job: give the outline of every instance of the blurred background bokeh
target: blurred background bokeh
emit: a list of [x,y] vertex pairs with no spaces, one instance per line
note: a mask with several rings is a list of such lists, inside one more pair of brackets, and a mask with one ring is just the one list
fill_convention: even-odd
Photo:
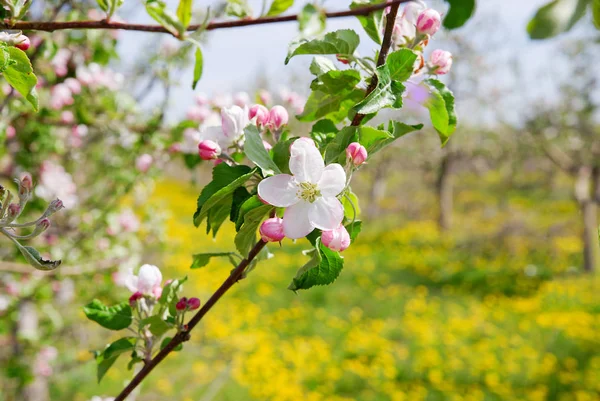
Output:
[[[333,285],[294,293],[285,288],[304,259],[305,240],[269,247],[275,257],[261,263],[216,306],[180,353],[172,354],[142,385],[131,400],[235,401],[246,400],[482,401],[501,400],[595,401],[600,399],[600,290],[597,207],[600,202],[600,35],[587,14],[571,31],[545,41],[531,41],[526,24],[545,1],[480,0],[474,17],[461,29],[440,33],[430,47],[448,49],[454,54],[454,69],[444,80],[456,95],[459,127],[447,146],[441,149],[435,130],[427,127],[396,142],[354,177],[353,188],[360,199],[360,218],[365,222],[359,240],[344,252],[345,269]],[[23,263],[13,246],[2,238],[0,257],[0,401],[92,400],[116,395],[133,374],[123,358],[98,385],[93,352],[119,337],[86,321],[82,307],[95,297],[112,304],[129,298],[122,274],[146,262],[160,266],[165,278],[188,277],[183,294],[206,300],[230,272],[231,265],[217,259],[201,269],[190,270],[193,253],[231,250],[235,231],[229,223],[214,239],[192,225],[197,196],[210,177],[211,164],[201,163],[195,150],[198,124],[212,120],[220,107],[233,104],[282,104],[293,114],[300,111],[310,88],[309,57],[283,65],[288,43],[297,35],[297,23],[287,23],[210,32],[204,43],[205,72],[195,92],[190,88],[192,63],[184,46],[165,36],[132,32],[80,31],[32,34],[31,56],[40,83],[40,112],[35,114],[23,100],[3,86],[0,105],[0,183],[12,189],[11,179],[28,170],[34,177],[37,198],[27,212],[34,216],[58,195],[68,208],[55,216],[51,229],[35,243],[47,256],[63,259],[63,266],[51,274],[35,272]],[[30,19],[100,19],[93,1],[41,1],[33,5]],[[327,31],[347,27],[361,32],[360,54],[372,54],[376,47],[351,17],[327,22]],[[427,111],[416,104],[399,111],[387,111],[379,117],[414,123],[427,121]],[[150,22],[137,2],[127,1],[118,16],[128,21]],[[349,1],[331,0],[323,4],[329,11],[346,9]],[[295,135],[307,135],[311,126],[294,121],[290,126]],[[427,1],[428,5],[444,11],[445,2]],[[289,12],[298,12],[305,3],[299,1]],[[261,1],[249,2],[258,11]],[[214,11],[223,5],[212,1]]]

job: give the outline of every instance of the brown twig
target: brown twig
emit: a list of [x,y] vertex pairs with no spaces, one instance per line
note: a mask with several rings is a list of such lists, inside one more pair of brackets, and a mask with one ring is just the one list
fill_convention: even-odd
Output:
[[[102,20],[96,21],[91,20],[79,21],[50,21],[46,22],[42,21],[19,21],[11,25],[9,21],[5,19],[4,23],[0,24],[0,28],[5,29],[41,31],[51,32],[59,30],[80,29],[108,29],[166,33],[171,33],[161,25],[151,24],[140,24]],[[265,17],[253,19],[244,19],[231,21],[213,22],[208,24],[205,29],[212,30],[241,27],[264,24],[296,21],[299,15],[286,15],[284,16]],[[375,11],[391,6],[397,6],[401,3],[407,2],[411,0],[393,0],[388,2],[357,8],[351,10],[336,12],[328,12],[324,13],[325,17],[329,19],[336,18],[342,18],[352,16],[365,16]],[[186,29],[189,31],[195,31],[203,26],[199,24],[193,24]]]
[[[377,67],[384,65],[391,46],[391,44],[393,31],[398,10],[401,2],[392,4],[389,14],[386,17],[386,24],[384,36],[378,58],[377,63]],[[368,87],[365,96],[366,97],[377,87],[378,81],[377,75],[374,74]],[[366,115],[357,113],[352,120],[351,126],[359,126]]]

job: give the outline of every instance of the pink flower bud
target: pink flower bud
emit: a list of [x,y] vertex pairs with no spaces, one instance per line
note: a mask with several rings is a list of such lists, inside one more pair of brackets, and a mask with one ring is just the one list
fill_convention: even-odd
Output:
[[198,93],[200,94],[196,95],[195,100],[198,105],[203,106],[208,105],[210,102],[207,96],[203,93]]
[[16,47],[21,50],[24,51],[28,50],[30,46],[30,40],[27,36],[23,35],[22,35],[19,37],[23,40],[19,43],[15,44],[15,48]]
[[263,89],[264,90],[260,90],[258,94],[260,101],[265,105],[269,105],[272,101],[272,95],[267,91]]
[[340,225],[337,229],[328,231],[323,231],[321,238],[322,243],[331,250],[341,252],[348,248],[351,242],[349,233],[343,225]]
[[47,230],[50,227],[51,223],[49,219],[47,218],[43,218],[38,224],[38,225],[41,229],[43,231]]
[[60,119],[61,123],[66,124],[72,124],[75,120],[74,114],[70,111],[63,111],[61,114]]
[[264,221],[260,227],[260,232],[262,240],[266,242],[277,242],[281,241],[285,237],[284,233],[283,224],[283,219],[277,217],[273,217],[268,219]]
[[219,145],[215,142],[211,140],[202,140],[198,145],[199,152],[199,156],[204,160],[210,160],[217,159],[221,152],[222,151]]
[[141,154],[136,160],[136,168],[139,172],[144,173],[148,171],[151,166],[153,162],[153,159],[151,155],[147,154]]
[[143,294],[140,292],[138,291],[136,292],[130,296],[129,301],[130,306],[135,306],[136,302],[143,297]]
[[269,117],[269,121],[270,125],[276,129],[280,129],[284,125],[288,124],[289,116],[287,110],[283,106],[277,105],[270,109]]
[[16,130],[13,125],[9,125],[6,129],[6,137],[7,139],[11,139],[15,137],[16,135]]
[[8,213],[11,218],[13,218],[19,214],[21,210],[20,206],[18,204],[12,203],[8,206]]
[[442,75],[446,74],[450,71],[452,64],[452,55],[450,52],[438,49],[431,53],[429,61],[431,65],[431,72],[435,74]]
[[176,310],[179,311],[183,311],[187,309],[188,305],[187,306],[187,301],[188,301],[186,297],[182,297],[176,304]]
[[256,116],[256,122],[258,126],[264,126],[268,124],[269,120],[269,110],[265,106],[258,104],[252,106],[249,110],[249,119],[253,120]]
[[417,32],[423,35],[434,35],[439,29],[441,25],[441,16],[436,10],[432,9],[425,9],[420,13],[418,17],[416,26]]
[[337,60],[343,64],[349,64],[349,62],[348,58],[343,55],[339,54],[337,54],[336,57]]
[[33,184],[31,175],[28,173],[24,173],[21,179],[21,186],[28,191],[31,191]]
[[201,303],[201,302],[198,298],[192,297],[194,298],[190,298],[187,302],[187,306],[189,309],[190,310],[194,310],[199,308]]
[[362,164],[366,161],[368,155],[365,147],[361,145],[357,142],[352,142],[346,149],[346,153],[348,160],[349,158],[356,167]]
[[272,149],[272,145],[269,143],[263,140],[263,145],[266,150],[269,151]]

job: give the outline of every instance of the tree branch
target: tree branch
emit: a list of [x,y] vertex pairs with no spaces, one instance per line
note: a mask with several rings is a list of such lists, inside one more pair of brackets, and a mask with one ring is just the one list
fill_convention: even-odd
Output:
[[[154,24],[140,24],[102,20],[96,21],[92,20],[76,21],[50,21],[46,22],[42,21],[19,21],[11,25],[8,19],[0,24],[0,29],[10,29],[26,31],[43,31],[52,32],[60,30],[87,29],[93,29],[124,30],[150,32],[165,33],[171,33],[160,25]],[[253,19],[244,19],[231,21],[213,22],[208,24],[205,29],[206,31],[222,29],[274,23],[296,21],[299,15],[287,15],[283,16],[265,17]],[[373,12],[390,6],[398,8],[399,4],[410,1],[411,0],[394,0],[384,3],[367,6],[345,11],[324,13],[327,18],[342,18],[352,16],[365,16]],[[195,31],[203,26],[199,24],[193,24],[186,29],[189,31]]]
[[[390,11],[386,18],[386,24],[384,36],[378,58],[377,63],[377,67],[384,65],[391,46],[392,36],[396,18],[401,1],[392,3]],[[378,81],[377,75],[374,74],[368,87],[365,96],[366,97],[377,87]],[[351,126],[359,126],[366,115],[356,113],[352,121]]]

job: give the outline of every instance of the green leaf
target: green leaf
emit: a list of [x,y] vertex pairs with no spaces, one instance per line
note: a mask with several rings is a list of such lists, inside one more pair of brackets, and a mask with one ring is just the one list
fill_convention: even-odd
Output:
[[358,35],[352,30],[346,29],[328,33],[321,39],[317,39],[309,41],[305,39],[292,43],[284,64],[288,64],[289,60],[296,55],[315,54],[335,54],[352,55],[358,46],[360,40]]
[[186,28],[179,19],[178,16],[168,9],[164,1],[160,0],[146,0],[146,11],[151,17],[168,31],[178,38],[183,38]]
[[229,219],[233,222],[237,222],[241,207],[248,199],[252,197],[252,196],[245,187],[238,187],[234,192],[232,198],[232,202]]
[[330,71],[337,69],[332,61],[325,57],[321,56],[315,56],[309,68],[310,72],[314,75],[318,77]]
[[326,26],[326,16],[324,10],[319,8],[312,4],[306,4],[298,15],[299,28],[301,33],[305,37],[311,37],[320,33],[323,32]]
[[539,8],[535,15],[530,21],[527,26],[527,30],[531,39],[544,39],[552,37],[564,32],[568,31],[582,18],[585,13],[589,0],[554,0]]
[[331,284],[339,275],[343,267],[343,260],[338,252],[334,252],[323,245],[319,239],[316,243],[316,248],[307,254],[312,257],[309,262],[299,269],[288,288],[293,291],[301,289],[308,289],[314,286]]
[[387,64],[381,65],[383,66],[378,67],[376,73],[378,80],[376,88],[366,97],[354,106],[353,110],[357,113],[364,114],[369,114],[378,112],[381,108],[390,107],[398,109],[402,107],[402,95],[405,89],[404,85],[397,81],[391,80],[390,72]]
[[272,156],[275,163],[278,167],[281,172],[285,174],[290,174],[289,166],[290,152],[290,147],[293,142],[298,138],[296,137],[285,140],[277,142],[271,151]]
[[339,131],[335,124],[330,119],[325,119],[319,121],[314,124],[312,128],[310,133],[311,137],[315,142],[319,149],[325,149],[328,144],[336,137]]
[[260,200],[256,194],[243,203],[240,208],[236,221],[236,231],[239,231],[244,222],[245,215],[250,211],[264,205]]
[[270,8],[266,15],[269,16],[276,16],[281,14],[291,7],[293,5],[294,1],[295,0],[274,0],[270,7]]
[[123,4],[124,0],[97,0],[97,3],[100,8],[107,13],[108,16],[112,16],[119,7]]
[[202,51],[200,47],[197,47],[195,53],[195,60],[194,69],[193,80],[192,89],[195,89],[202,75],[203,69],[203,55]]
[[[218,231],[222,224],[230,215],[232,207],[233,194],[230,194],[225,197],[212,206],[211,210],[208,212],[207,221],[207,228],[206,232],[208,235],[212,229],[213,232],[213,238],[215,238]],[[244,187],[238,187],[234,192],[241,188]]]
[[273,208],[271,205],[262,205],[247,212],[244,216],[244,222],[234,240],[237,249],[240,254],[244,256],[247,255],[256,242],[256,232],[263,219]]
[[595,27],[600,30],[600,0],[592,0],[592,2],[590,5],[592,12],[592,16]]
[[351,241],[353,244],[358,235],[361,231],[362,227],[362,222],[358,220],[355,221],[350,223],[345,226],[346,229],[350,235]]
[[213,179],[202,191],[198,199],[197,211],[194,215],[194,223],[197,228],[207,216],[210,210],[233,193],[236,189],[244,184],[255,174],[256,170],[243,165],[237,166],[229,166],[225,163],[221,163],[213,169]]
[[192,12],[193,0],[180,0],[177,10],[177,16],[179,20],[186,29],[191,22]]
[[158,315],[154,315],[144,319],[140,321],[140,327],[143,328],[148,326],[151,333],[155,336],[159,337],[174,327],[174,326],[166,322]]
[[5,49],[9,56],[11,61],[8,66],[4,69],[3,74],[8,83],[28,101],[37,112],[39,102],[36,90],[37,78],[33,71],[33,69],[29,59],[26,54],[26,53],[15,47],[8,47]]
[[457,122],[454,105],[454,97],[451,91],[441,82],[435,79],[429,79],[425,81],[430,87],[430,96],[425,105],[429,110],[431,120],[434,127],[438,133],[442,142],[442,146],[445,145],[456,128]]
[[417,54],[409,49],[400,49],[400,50],[390,53],[386,61],[391,80],[400,82],[404,82],[412,76],[414,69],[414,64],[417,58]]
[[181,279],[177,279],[173,280],[169,283],[164,286],[161,296],[158,300],[160,304],[165,305],[169,305],[173,300],[177,300],[178,296],[178,292],[182,289],[182,285],[187,281],[187,275]]
[[101,326],[111,330],[119,330],[124,329],[130,326],[133,320],[131,307],[126,301],[111,307],[106,306],[99,299],[95,299],[84,307],[84,312],[89,319],[101,325]]
[[344,214],[345,218],[351,221],[356,219],[360,214],[361,210],[360,210],[358,198],[352,191],[348,189],[345,194],[341,199],[342,204],[344,209]]
[[247,1],[248,0],[227,0],[227,4],[225,9],[225,13],[230,16],[232,16],[240,18],[244,18],[252,15],[252,10]]
[[233,252],[216,252],[212,253],[193,254],[193,260],[192,264],[189,268],[194,269],[200,268],[205,266],[209,263],[211,258],[216,257],[228,257],[236,254]]
[[[376,10],[365,16],[357,16],[358,20],[369,37],[378,44],[381,44],[383,37],[384,27],[385,29],[383,14],[383,10]],[[370,5],[383,3],[383,0],[374,1],[368,0],[354,0],[350,6],[350,9],[354,9],[364,7]]]
[[359,72],[352,69],[347,70],[330,70],[320,75],[312,82],[311,87],[312,90],[317,90],[333,92],[350,92],[355,89],[356,85],[362,80]]
[[[165,337],[165,338],[161,343],[160,348],[161,350],[165,348],[167,345],[172,339],[172,337]],[[179,344],[172,350],[175,351],[179,351],[183,348],[183,344]]]
[[35,248],[28,246],[22,246],[19,242],[14,241],[17,247],[26,260],[28,264],[38,270],[45,271],[50,271],[56,269],[61,264],[61,260],[47,260],[42,258],[40,254]]
[[474,12],[476,3],[475,0],[445,0],[450,5],[450,9],[444,19],[443,24],[445,28],[450,29],[455,29],[460,27],[464,25],[468,19],[470,19]]
[[124,337],[112,343],[101,353],[96,356],[97,368],[97,379],[99,383],[109,369],[121,354],[134,350],[137,339],[134,337]]
[[245,135],[244,150],[247,157],[259,167],[262,169],[263,175],[281,174],[281,172],[276,164],[270,157],[268,152],[265,148],[264,144],[257,127],[251,124],[244,129]]
[[381,130],[368,126],[362,126],[358,127],[344,127],[327,146],[325,154],[325,160],[327,164],[336,162],[341,164],[345,164],[346,156],[345,151],[349,144],[353,142],[358,142],[365,147],[369,156],[370,157],[385,146],[396,139],[389,131]]

